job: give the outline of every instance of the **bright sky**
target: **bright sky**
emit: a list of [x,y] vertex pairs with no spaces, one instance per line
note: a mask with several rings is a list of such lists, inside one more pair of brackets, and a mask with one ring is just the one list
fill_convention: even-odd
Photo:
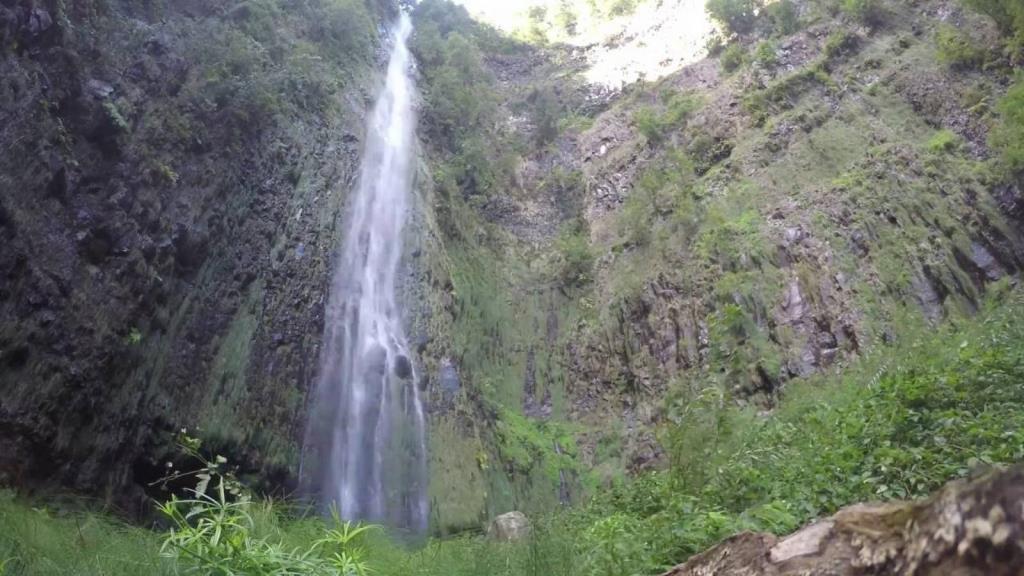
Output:
[[[582,46],[597,44],[614,35],[617,39],[615,47],[600,47],[589,52],[591,67],[586,75],[592,83],[616,87],[641,77],[654,80],[702,58],[705,53],[705,40],[715,30],[704,9],[705,0],[665,0],[642,2],[632,15],[609,22],[589,21],[588,0],[568,0],[579,18],[579,29],[584,33],[576,37],[555,37],[554,39]],[[551,15],[558,10],[562,0],[455,0],[480,19],[507,31],[526,28],[527,12],[531,6],[546,5]],[[548,30],[553,34],[561,34],[560,30]]]

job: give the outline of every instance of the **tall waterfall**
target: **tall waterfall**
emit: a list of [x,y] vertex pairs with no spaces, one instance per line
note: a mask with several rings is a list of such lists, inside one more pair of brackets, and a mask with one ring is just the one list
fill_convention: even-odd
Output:
[[305,456],[319,471],[317,481],[322,501],[336,504],[343,518],[380,522],[417,531],[425,530],[427,522],[425,421],[415,370],[412,363],[396,293],[396,277],[399,271],[414,165],[414,86],[411,57],[407,45],[412,25],[404,12],[393,31],[393,43],[385,84],[368,119],[366,143],[358,189],[347,215],[347,236],[335,267],[325,319],[325,333],[310,442],[315,447]]

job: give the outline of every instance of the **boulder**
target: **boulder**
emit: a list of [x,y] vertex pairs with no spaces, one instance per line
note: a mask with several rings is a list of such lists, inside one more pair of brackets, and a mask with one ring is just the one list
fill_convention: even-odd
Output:
[[517,511],[513,511],[495,517],[491,522],[488,528],[487,535],[493,540],[505,542],[512,542],[522,540],[530,534],[531,526],[529,520],[522,512]]
[[820,520],[786,537],[747,532],[736,535],[669,571],[664,576],[744,575],[749,576],[823,576],[898,575],[1017,576],[1024,572],[1024,465],[1006,471],[995,471],[973,481],[954,481],[928,499],[918,502],[893,502],[881,504],[857,504],[843,509],[831,517]]
[[413,370],[411,362],[408,357],[402,354],[400,354],[396,357],[394,369],[395,375],[399,378],[404,380],[409,378],[413,375]]

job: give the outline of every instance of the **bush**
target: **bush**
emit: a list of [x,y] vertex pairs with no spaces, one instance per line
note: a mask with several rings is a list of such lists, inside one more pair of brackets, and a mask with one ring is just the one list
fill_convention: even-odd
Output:
[[561,285],[568,288],[583,286],[591,281],[594,262],[594,255],[591,248],[588,230],[585,221],[579,219],[572,222],[563,229],[557,241],[558,259],[559,264],[558,277]]
[[949,130],[940,130],[928,141],[928,150],[934,153],[947,153],[956,151],[960,145],[960,139],[956,134]]
[[200,441],[182,433],[179,438],[180,445],[187,456],[200,462],[201,466],[193,471],[177,473],[172,470],[166,482],[192,479],[196,482],[187,499],[174,498],[157,507],[172,526],[164,538],[161,555],[196,573],[227,576],[237,574],[260,576],[291,574],[307,574],[311,576],[365,576],[369,569],[363,558],[363,550],[358,545],[362,535],[372,528],[341,521],[336,510],[333,514],[333,527],[325,527],[316,538],[300,547],[291,548],[269,534],[280,522],[278,510],[272,502],[255,502],[245,487],[226,468],[227,460],[219,456],[209,462],[200,453]]
[[784,36],[792,34],[800,30],[801,26],[797,8],[793,0],[780,0],[766,7],[766,11],[776,34]]
[[883,21],[883,11],[880,0],[843,0],[841,6],[841,10],[846,14],[864,24],[872,26],[879,24]]
[[744,64],[746,59],[746,53],[742,45],[737,42],[728,46],[721,55],[720,62],[724,71],[728,73],[734,72]]
[[770,41],[766,41],[759,44],[755,52],[754,58],[762,67],[770,69],[775,67],[778,63],[777,51],[774,43]]
[[935,39],[937,47],[937,57],[941,63],[954,68],[974,68],[983,64],[985,57],[985,51],[974,46],[972,40],[952,26],[948,25],[941,25],[936,32]]
[[637,128],[651,146],[657,146],[664,141],[666,132],[675,128],[680,128],[687,119],[700,105],[700,101],[690,93],[682,93],[669,96],[663,113],[652,107],[640,107],[634,115],[634,123]]
[[527,100],[530,105],[530,116],[535,129],[535,137],[538,145],[544,145],[552,141],[558,136],[560,122],[564,113],[561,101],[555,89],[550,85],[533,88]]
[[854,33],[848,30],[843,29],[832,32],[827,38],[823,50],[825,59],[828,61],[834,60],[850,53],[856,48],[859,43],[859,37]]
[[1024,79],[1019,79],[1015,85],[1011,87],[1007,94],[999,103],[998,108],[1000,121],[993,130],[991,140],[993,147],[1000,151],[1004,165],[1013,173],[1024,173]]
[[578,31],[578,18],[569,2],[563,1],[559,9],[557,16],[557,20],[559,25],[568,36],[575,36]]
[[725,43],[719,34],[715,33],[708,38],[705,43],[705,49],[709,57],[715,57],[722,53],[725,48]]
[[992,18],[1004,36],[1010,38],[1014,46],[1018,49],[1024,47],[1024,4],[1018,0],[962,0],[966,5]]
[[763,5],[763,0],[707,0],[705,7],[711,18],[715,20],[728,32],[732,34],[745,34],[752,30],[759,10]]

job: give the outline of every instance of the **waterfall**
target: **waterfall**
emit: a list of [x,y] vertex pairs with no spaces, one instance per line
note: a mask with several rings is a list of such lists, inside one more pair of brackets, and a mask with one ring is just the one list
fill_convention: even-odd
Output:
[[402,255],[403,238],[414,168],[414,85],[411,56],[407,46],[412,24],[404,12],[393,31],[393,43],[384,86],[367,121],[367,139],[357,191],[346,216],[346,237],[334,269],[329,301],[325,314],[325,329],[318,385],[304,468],[316,466],[318,489],[322,502],[336,505],[343,518],[376,522],[423,532],[428,521],[425,422],[415,368],[412,363],[395,289]]

